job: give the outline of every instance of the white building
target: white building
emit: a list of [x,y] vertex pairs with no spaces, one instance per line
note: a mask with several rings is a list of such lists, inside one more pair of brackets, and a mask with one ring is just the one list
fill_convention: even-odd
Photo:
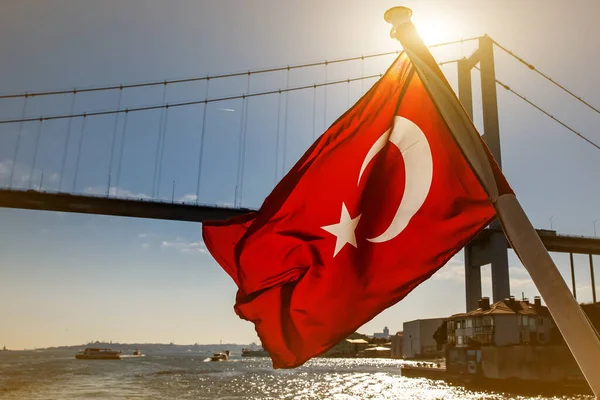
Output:
[[382,338],[386,339],[389,338],[389,330],[387,326],[385,328],[384,326],[383,332],[378,332],[374,333],[374,337],[377,338]]
[[442,324],[445,320],[445,318],[435,318],[431,319],[422,319],[403,323],[403,350],[404,358],[411,358],[431,356],[435,355],[442,349],[438,349],[437,344],[433,336],[436,331]]

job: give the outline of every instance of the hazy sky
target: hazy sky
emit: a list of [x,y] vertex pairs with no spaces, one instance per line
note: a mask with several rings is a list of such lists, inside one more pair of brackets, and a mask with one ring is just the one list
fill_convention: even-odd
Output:
[[[337,59],[398,49],[382,16],[396,1],[211,1],[108,0],[100,2],[73,0],[3,1],[0,6],[0,93],[63,89],[180,78]],[[92,340],[189,343],[248,342],[257,340],[252,324],[239,320],[232,310],[236,286],[207,253],[201,241],[200,224],[0,209],[0,347],[19,348],[83,343]],[[413,21],[429,44],[488,34],[597,107],[600,103],[600,86],[596,74],[600,58],[598,48],[600,4],[595,1],[406,1],[401,3],[414,9]],[[553,227],[563,233],[592,236],[594,219],[600,219],[599,152],[500,87],[498,91],[504,172],[537,228]],[[60,174],[68,121],[44,122],[35,171],[30,171],[38,122],[23,124],[13,186],[57,190],[62,181],[63,189],[89,193],[106,193],[109,176],[115,193],[116,160],[109,166],[112,135],[117,127],[116,155],[124,142],[119,194],[140,197],[151,196],[160,111],[129,116],[125,143],[121,137],[124,118],[99,117],[85,126],[78,179],[74,175],[81,120],[72,121],[64,177]],[[372,84],[373,80],[320,89],[253,99],[248,102],[247,141],[243,186],[237,189],[242,205],[257,208],[276,182],[318,135]],[[201,172],[200,202],[232,205],[236,192],[242,100],[208,106],[204,157]],[[176,200],[195,201],[203,107],[169,110],[158,197],[170,200],[173,192]],[[430,280],[360,329],[369,335],[388,326],[391,331],[402,330],[402,321],[447,315],[464,310],[464,270],[461,253]],[[496,76],[596,142],[600,142],[599,116],[497,49]],[[182,85],[125,91],[120,100],[118,91],[76,96],[75,112],[162,103],[205,98],[205,82]],[[348,64],[251,77],[250,92],[292,86],[383,72],[393,59],[389,57]],[[16,125],[0,125],[0,185],[7,187],[19,129]],[[25,109],[27,116],[69,113],[73,97],[33,98]],[[518,261],[510,255],[512,294],[533,297],[537,292]],[[209,98],[247,92],[247,77],[210,83]],[[579,300],[590,301],[591,293],[587,256],[576,256]],[[439,61],[457,59],[474,51],[474,42],[433,51]],[[18,118],[23,113],[23,100],[0,100],[0,118]],[[562,272],[567,276],[568,255],[553,255]],[[454,64],[442,67],[452,85],[457,84]],[[278,118],[281,135],[286,125],[287,138],[275,152]],[[491,295],[489,268],[484,268],[484,294]],[[475,121],[481,127],[480,102],[475,105]],[[277,111],[288,108],[287,118]],[[474,71],[474,88],[479,79]]]

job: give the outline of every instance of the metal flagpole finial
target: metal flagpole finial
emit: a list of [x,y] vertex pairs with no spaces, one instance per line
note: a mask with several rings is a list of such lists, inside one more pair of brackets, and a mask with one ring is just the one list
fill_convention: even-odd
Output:
[[401,6],[397,6],[390,9],[386,11],[384,15],[384,19],[389,23],[393,25],[390,34],[391,38],[396,38],[396,31],[399,26],[405,23],[409,22],[412,15],[412,10],[409,8]]

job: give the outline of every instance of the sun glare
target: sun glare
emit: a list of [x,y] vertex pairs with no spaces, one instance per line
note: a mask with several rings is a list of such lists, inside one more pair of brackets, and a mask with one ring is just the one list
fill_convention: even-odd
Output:
[[448,41],[456,38],[456,34],[455,30],[446,20],[436,19],[428,19],[423,21],[414,21],[416,29],[426,45],[431,45]]

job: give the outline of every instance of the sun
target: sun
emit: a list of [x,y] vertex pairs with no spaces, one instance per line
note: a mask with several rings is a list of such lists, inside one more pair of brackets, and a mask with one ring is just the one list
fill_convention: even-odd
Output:
[[437,18],[429,18],[422,20],[416,20],[413,22],[421,38],[426,45],[431,45],[446,42],[456,38],[456,28],[449,24],[447,19]]

